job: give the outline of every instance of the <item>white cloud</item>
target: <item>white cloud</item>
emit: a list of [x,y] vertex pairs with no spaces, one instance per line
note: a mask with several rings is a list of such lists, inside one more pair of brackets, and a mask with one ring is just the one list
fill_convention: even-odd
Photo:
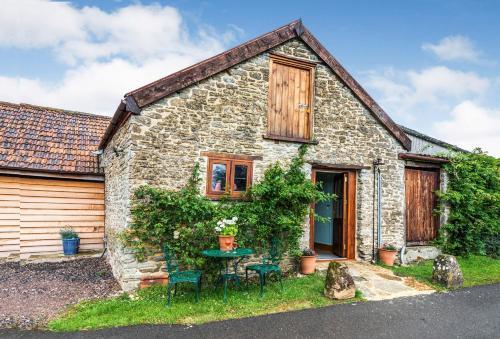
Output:
[[37,48],[52,47],[70,39],[86,39],[86,32],[82,30],[82,24],[81,17],[77,11],[67,3],[61,2],[52,2],[36,0],[3,0],[0,12],[0,46],[6,47]]
[[182,55],[198,53],[201,49],[209,53],[220,49],[239,32],[232,26],[228,32],[223,33],[220,38],[208,28],[199,27],[195,34],[190,35],[182,20],[182,16],[176,8],[157,4],[147,5],[130,5],[111,12],[106,12],[96,7],[77,8],[66,2],[52,2],[44,0],[6,0],[0,13],[0,46],[23,48],[52,48],[60,60],[72,65],[79,61],[91,62],[100,59],[114,57],[126,57],[140,63],[152,58],[162,57],[166,54],[175,54]]
[[435,135],[449,142],[470,150],[476,147],[480,147],[484,150],[488,150],[490,154],[500,157],[500,109],[490,109],[479,105],[471,101],[464,101],[454,107],[450,114],[449,119],[437,122],[433,124],[433,128]]
[[434,54],[442,60],[450,61],[453,60],[478,61],[481,53],[475,47],[471,40],[466,37],[459,35],[454,36],[449,36],[442,39],[436,44],[428,43],[424,43],[421,48]]
[[430,104],[438,111],[448,110],[451,108],[447,102],[451,101],[463,100],[472,97],[479,97],[490,88],[491,82],[488,78],[482,77],[473,72],[465,72],[442,66],[437,66],[418,71],[414,70],[401,71],[390,68],[380,72],[374,71],[367,73],[365,81],[367,87],[377,93],[381,104],[390,112],[406,121],[412,121],[425,106]]
[[500,156],[500,109],[488,108],[478,103],[487,99],[488,95],[495,92],[497,85],[494,78],[490,79],[480,76],[473,72],[465,72],[440,66],[417,70],[408,70],[404,71],[391,68],[380,71],[371,71],[365,75],[367,87],[373,91],[381,105],[399,122],[448,142],[470,150],[476,147],[480,147],[496,156]]
[[113,114],[118,103],[125,93],[217,53],[224,49],[237,35],[242,34],[241,29],[237,27],[228,27],[228,31],[219,33],[209,26],[188,27],[177,9],[169,6],[136,4],[123,7],[113,12],[107,12],[95,7],[77,8],[66,2],[52,2],[41,0],[6,0],[2,5],[0,13],[0,47],[20,48],[36,50],[44,48],[52,50],[56,58],[67,65],[64,77],[55,83],[49,83],[39,79],[0,76],[0,100],[38,104],[103,114]]
[[417,96],[422,97],[433,97],[445,95],[458,97],[469,93],[478,94],[482,93],[489,87],[490,83],[489,79],[481,77],[473,72],[466,72],[455,70],[442,66],[438,66],[419,71],[409,71],[407,74],[411,85],[416,91]]

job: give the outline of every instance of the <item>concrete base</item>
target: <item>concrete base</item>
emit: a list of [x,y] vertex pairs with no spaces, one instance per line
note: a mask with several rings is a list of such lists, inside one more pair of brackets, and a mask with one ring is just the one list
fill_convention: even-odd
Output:
[[407,264],[424,260],[432,260],[436,258],[441,252],[439,249],[433,246],[411,246],[406,248],[404,258],[404,264]]

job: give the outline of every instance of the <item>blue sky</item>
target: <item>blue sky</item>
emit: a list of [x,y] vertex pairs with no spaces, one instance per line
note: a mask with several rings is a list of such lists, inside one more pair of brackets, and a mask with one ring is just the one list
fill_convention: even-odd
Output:
[[0,17],[0,100],[38,104],[111,115],[123,94],[130,90],[273,29],[299,17],[309,29],[397,122],[431,135],[467,148],[479,146],[493,154],[500,155],[500,25],[500,1],[286,1],[86,1],[56,2],[29,0],[3,0]]

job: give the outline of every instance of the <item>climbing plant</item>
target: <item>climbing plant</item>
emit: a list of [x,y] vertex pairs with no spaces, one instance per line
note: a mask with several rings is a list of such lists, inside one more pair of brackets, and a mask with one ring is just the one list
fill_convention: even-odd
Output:
[[121,235],[126,246],[134,250],[137,258],[141,260],[160,251],[163,244],[168,244],[177,254],[181,263],[187,266],[202,267],[207,264],[201,253],[203,249],[217,247],[217,235],[215,228],[217,221],[238,216],[238,245],[260,249],[265,248],[270,238],[274,236],[281,239],[282,250],[294,255],[299,249],[300,239],[304,232],[303,223],[310,211],[311,203],[333,198],[333,196],[323,193],[320,187],[307,178],[303,168],[307,148],[303,146],[287,167],[277,162],[267,168],[262,179],[251,187],[241,201],[231,200],[227,197],[217,204],[205,197],[200,191],[199,164],[195,165],[192,175],[186,186],[177,191],[157,188],[149,186],[142,186],[134,192],[131,209],[132,221],[129,228]]
[[450,157],[449,163],[445,164],[444,168],[448,174],[449,180],[447,189],[445,193],[439,193],[442,211],[445,204],[449,204],[450,210],[448,222],[440,228],[440,234],[437,242],[446,252],[458,255],[479,254],[483,255],[500,256],[500,159],[488,155],[476,148],[472,153],[457,153]]

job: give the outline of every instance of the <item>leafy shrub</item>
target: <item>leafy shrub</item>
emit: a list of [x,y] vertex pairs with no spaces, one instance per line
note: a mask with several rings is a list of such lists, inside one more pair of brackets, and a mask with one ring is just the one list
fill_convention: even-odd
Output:
[[265,247],[271,237],[276,237],[282,240],[283,247],[281,251],[286,251],[291,255],[300,256],[300,240],[304,232],[303,222],[311,211],[310,207],[312,203],[334,199],[334,195],[330,195],[323,192],[319,185],[315,184],[308,178],[303,170],[305,162],[304,158],[308,148],[304,145],[299,148],[299,154],[293,158],[288,168],[284,168],[280,163],[273,164],[265,171],[263,179],[252,186],[249,190],[247,196],[249,203],[243,203],[243,213],[241,217],[247,221],[250,234],[255,246]]
[[72,239],[79,238],[78,234],[72,227],[68,225],[63,228],[61,228],[60,232],[59,232],[62,239]]
[[471,153],[458,153],[453,155],[444,167],[448,174],[449,180],[447,192],[438,194],[441,202],[449,204],[450,212],[448,222],[440,228],[440,234],[437,242],[446,252],[458,255],[465,255],[474,254],[498,256],[500,251],[500,159],[487,155],[478,149]]
[[396,246],[393,244],[388,243],[384,243],[383,245],[383,249],[390,251],[394,251],[397,250]]
[[167,190],[153,187],[146,185],[141,187],[134,192],[131,209],[132,221],[129,228],[121,235],[127,247],[134,249],[137,258],[142,261],[148,256],[161,252],[163,244],[167,244],[177,255],[179,260],[183,265],[201,267],[205,263],[200,251],[206,248],[215,247],[216,241],[214,227],[210,222],[217,217],[217,206],[207,198],[199,194],[198,190],[199,180],[199,167],[196,163],[193,173],[186,186],[178,191]]
[[303,249],[302,254],[302,256],[315,256],[316,254],[314,250],[309,248],[305,248],[307,249]]
[[[240,247],[251,247],[259,252],[267,248],[270,238],[275,237],[280,239],[281,251],[295,255],[300,252],[300,239],[304,232],[303,223],[310,211],[310,205],[314,202],[333,198],[333,196],[323,193],[318,186],[309,180],[303,170],[306,147],[301,147],[298,154],[286,169],[279,163],[273,164],[265,171],[263,179],[251,186],[242,201],[236,201],[226,198],[216,204],[200,193],[199,164],[195,165],[193,173],[186,186],[179,191],[166,190],[145,185],[134,192],[131,209],[132,221],[129,228],[121,235],[126,246],[135,250],[136,257],[142,261],[148,256],[160,252],[163,244],[167,244],[177,255],[178,259],[182,265],[210,270],[207,261],[200,253],[204,249],[217,247],[217,229],[220,229],[220,220],[237,220],[237,242]],[[226,225],[227,228],[234,225]]]

